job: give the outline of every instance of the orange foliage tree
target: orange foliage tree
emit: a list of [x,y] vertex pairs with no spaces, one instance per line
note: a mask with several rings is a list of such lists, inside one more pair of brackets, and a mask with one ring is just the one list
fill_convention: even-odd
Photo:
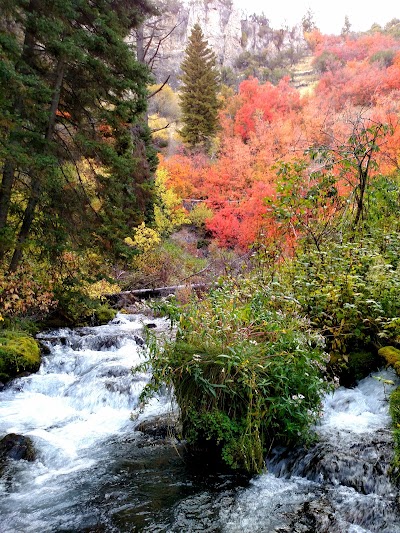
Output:
[[[315,55],[315,64],[323,67],[317,89],[302,97],[286,77],[275,86],[268,82],[261,84],[255,77],[242,82],[236,95],[225,95],[220,117],[219,151],[216,157],[210,159],[204,154],[177,154],[169,158],[161,158],[161,164],[168,169],[169,184],[181,197],[203,200],[214,213],[206,224],[221,246],[245,249],[257,242],[286,240],[286,249],[290,249],[302,231],[308,232],[306,221],[317,225],[318,219],[321,240],[345,199],[351,201],[355,207],[353,222],[357,225],[362,216],[364,196],[368,181],[381,172],[389,174],[399,169],[400,130],[397,125],[400,112],[400,43],[392,37],[378,33],[359,37],[325,36],[316,30],[305,36]],[[290,169],[289,187],[296,184],[297,192],[306,195],[318,189],[318,197],[323,206],[311,205],[306,210],[305,217],[289,230],[272,210],[282,192],[283,168]],[[310,148],[314,151],[315,159],[311,161],[307,155]],[[295,180],[296,167],[300,181]]]

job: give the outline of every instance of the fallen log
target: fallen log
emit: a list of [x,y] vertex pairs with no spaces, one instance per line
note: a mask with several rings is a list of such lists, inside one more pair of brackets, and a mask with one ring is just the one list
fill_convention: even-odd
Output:
[[209,288],[210,284],[206,283],[199,283],[195,284],[188,284],[154,288],[139,289],[128,291],[124,291],[106,296],[110,304],[120,307],[123,307],[130,303],[133,303],[143,299],[158,298],[166,297],[170,295],[174,295],[177,291],[190,289],[198,293],[206,291]]

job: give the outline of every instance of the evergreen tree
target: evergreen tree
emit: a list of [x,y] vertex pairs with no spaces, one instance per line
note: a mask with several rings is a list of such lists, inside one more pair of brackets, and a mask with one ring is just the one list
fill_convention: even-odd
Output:
[[[149,133],[142,121],[147,99],[147,85],[150,81],[148,69],[136,61],[134,51],[126,42],[126,37],[150,9],[145,0],[134,2],[123,0],[4,0],[4,11],[0,24],[0,260],[9,261],[9,270],[15,270],[21,261],[23,252],[33,244],[36,250],[44,250],[44,241],[58,241],[61,234],[78,244],[81,238],[83,226],[77,227],[77,220],[86,221],[91,238],[105,249],[118,251],[118,244],[130,233],[128,228],[142,222],[151,201],[151,172],[155,166],[155,156],[151,150]],[[77,169],[84,157],[95,170],[95,183],[88,187]],[[54,237],[43,232],[57,226]],[[69,213],[69,208],[76,208],[80,213]],[[123,213],[123,219],[117,220],[117,213]],[[64,200],[72,200],[68,206]]]
[[203,145],[207,146],[216,132],[218,125],[218,111],[219,105],[217,95],[219,87],[219,79],[216,67],[216,58],[204,37],[199,24],[195,24],[190,35],[185,57],[181,65],[182,74],[180,78],[182,82],[180,93],[181,108],[182,112],[181,119],[184,125],[180,133],[187,144],[192,147]]

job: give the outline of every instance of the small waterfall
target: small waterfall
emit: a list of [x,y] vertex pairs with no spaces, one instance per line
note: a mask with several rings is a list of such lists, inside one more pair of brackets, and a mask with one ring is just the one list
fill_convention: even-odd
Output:
[[392,459],[392,440],[387,401],[393,386],[385,384],[385,380],[398,382],[392,371],[383,371],[362,381],[353,389],[341,388],[324,400],[324,415],[318,428],[319,441],[307,449],[300,447],[293,449],[275,448],[267,460],[268,473],[257,477],[251,483],[250,487],[242,492],[229,513],[221,512],[225,532],[249,532],[366,533],[400,533],[400,517],[397,499],[397,491],[389,479],[390,464]]
[[[265,533],[400,533],[400,515],[398,507],[398,492],[389,479],[392,445],[387,399],[392,387],[384,382],[398,379],[388,370],[362,381],[353,389],[340,388],[325,400],[323,417],[317,429],[319,440],[311,446],[293,449],[275,448],[268,458],[266,473],[249,480],[234,473],[208,466],[204,458],[191,460],[184,456],[183,444],[167,445],[153,442],[151,446],[135,428],[144,418],[168,412],[171,400],[161,396],[151,402],[137,420],[131,420],[131,413],[138,407],[139,395],[149,378],[147,374],[132,375],[131,368],[142,360],[144,347],[144,323],[151,322],[145,316],[119,315],[110,324],[94,328],[64,329],[40,335],[50,351],[37,374],[15,380],[0,392],[0,436],[17,432],[33,439],[38,456],[34,462],[11,461],[0,480],[0,529],[2,533],[64,533],[131,532],[138,531],[176,533],[188,532]],[[151,320],[157,331],[164,330],[168,324],[164,319]]]

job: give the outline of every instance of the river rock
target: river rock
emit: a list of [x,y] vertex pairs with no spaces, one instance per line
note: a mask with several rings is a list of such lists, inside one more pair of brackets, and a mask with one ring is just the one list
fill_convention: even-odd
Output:
[[0,440],[0,459],[3,460],[10,459],[19,460],[23,459],[29,461],[34,461],[36,457],[36,454],[32,440],[28,437],[18,434],[12,433],[7,435]]
[[177,439],[179,432],[178,423],[178,419],[176,415],[166,414],[168,415],[163,415],[152,417],[141,422],[136,426],[136,430],[142,432],[146,436],[156,440],[165,440],[172,437]]

